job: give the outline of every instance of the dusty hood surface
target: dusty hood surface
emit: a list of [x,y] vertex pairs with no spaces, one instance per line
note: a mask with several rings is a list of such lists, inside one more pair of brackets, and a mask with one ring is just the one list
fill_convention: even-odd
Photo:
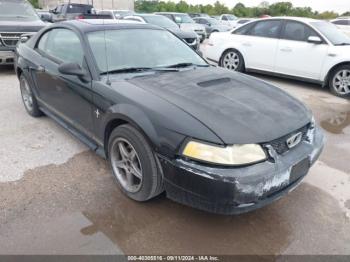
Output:
[[248,76],[219,68],[207,67],[190,70],[137,77],[128,81],[174,104],[200,121],[220,137],[225,144],[257,143],[270,141],[290,133],[310,122],[310,113],[303,104],[276,87]]

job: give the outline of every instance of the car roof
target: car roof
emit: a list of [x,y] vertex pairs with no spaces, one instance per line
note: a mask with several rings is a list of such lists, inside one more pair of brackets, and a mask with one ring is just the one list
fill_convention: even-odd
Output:
[[184,15],[189,15],[187,13],[175,12],[157,12],[154,14],[169,14]]
[[163,28],[150,24],[127,20],[100,19],[83,19],[79,20],[70,20],[55,24],[52,26],[54,27],[62,25],[65,25],[69,27],[73,27],[84,33],[106,30],[127,29],[149,29],[164,30]]
[[155,14],[145,13],[136,13],[131,16],[142,16],[140,17],[154,16],[165,17],[159,14],[153,13]]
[[265,18],[261,20],[272,20],[276,19],[285,20],[291,20],[307,23],[319,21],[323,21],[321,20],[319,20],[311,18],[299,17],[286,16],[283,16],[279,17],[275,17]]

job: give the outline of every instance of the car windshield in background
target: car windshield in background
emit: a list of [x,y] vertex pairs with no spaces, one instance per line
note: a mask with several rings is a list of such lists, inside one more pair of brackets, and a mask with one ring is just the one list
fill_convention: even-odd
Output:
[[160,26],[160,27],[169,28],[174,28],[178,29],[178,27],[176,23],[172,22],[169,18],[159,15],[160,16],[156,15],[152,16],[144,16],[143,19],[148,23]]
[[237,20],[237,17],[232,15],[226,15],[227,19],[231,21],[236,20]]
[[206,18],[205,17],[206,21],[209,21],[207,22],[211,24],[212,25],[216,25],[221,23],[216,19],[212,18]]
[[32,21],[41,19],[39,17],[32,6],[26,2],[20,2],[16,1],[12,2],[8,1],[0,1],[0,20],[4,20],[3,19],[7,20],[12,18],[17,20],[19,19],[28,20]]
[[183,14],[176,14],[175,16],[174,14],[175,20],[178,23],[195,23],[189,15]]
[[[181,40],[166,30],[140,29],[129,29],[127,30],[113,30],[99,31],[88,33],[88,40],[99,69],[102,73],[134,68],[162,68],[169,67],[180,64],[185,65],[190,65],[207,66],[207,63],[195,52]],[[139,47],[142,42],[142,48]]]
[[311,22],[311,26],[312,25],[322,33],[332,44],[337,45],[350,45],[350,37],[348,36],[337,28],[334,24],[328,22],[320,21],[318,22]]
[[113,12],[115,17],[117,18],[120,17],[130,16],[134,14],[132,11],[124,10],[118,10],[120,11],[115,11]]

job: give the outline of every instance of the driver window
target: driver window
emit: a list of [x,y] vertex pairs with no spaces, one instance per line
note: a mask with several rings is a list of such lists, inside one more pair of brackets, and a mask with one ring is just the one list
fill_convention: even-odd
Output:
[[40,40],[39,39],[38,49],[58,61],[68,63],[78,63],[81,67],[83,64],[84,57],[83,50],[79,37],[72,31],[67,29],[53,29],[42,36]]
[[307,41],[307,39],[311,36],[318,36],[316,32],[307,26],[301,23],[292,21],[288,21],[285,26],[283,34],[283,39],[298,41]]

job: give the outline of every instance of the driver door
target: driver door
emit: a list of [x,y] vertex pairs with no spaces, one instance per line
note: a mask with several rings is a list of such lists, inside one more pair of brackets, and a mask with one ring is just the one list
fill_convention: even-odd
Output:
[[59,72],[58,67],[63,63],[77,63],[87,72],[89,72],[84,56],[84,50],[80,40],[77,34],[71,30],[60,28],[56,28],[45,33],[40,39],[37,45],[36,49],[40,57],[39,62],[33,72],[37,87],[40,102],[52,113],[86,135],[91,137],[93,129],[92,112],[92,85],[91,80],[87,81],[72,75],[64,75]]
[[295,21],[286,21],[278,45],[276,57],[275,72],[277,73],[299,77],[317,80],[320,78],[321,70],[328,53],[329,45],[325,42],[317,44],[308,42],[308,38],[311,36],[316,36],[321,38],[315,30],[303,23]]

